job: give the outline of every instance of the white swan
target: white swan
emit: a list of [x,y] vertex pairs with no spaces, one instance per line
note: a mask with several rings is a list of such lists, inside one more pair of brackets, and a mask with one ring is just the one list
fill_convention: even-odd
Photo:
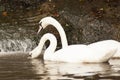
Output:
[[[39,27],[38,34],[42,28],[44,29],[49,25],[53,25],[53,27],[55,27],[58,31],[60,35],[62,44],[62,48],[64,48],[68,46],[68,44],[65,32],[61,25],[58,21],[51,17],[46,17],[42,19],[41,20],[39,23],[40,26]],[[113,45],[116,45],[118,48],[118,50],[113,57],[115,57],[120,58],[120,43],[114,40],[105,40],[105,41],[107,44],[111,44],[112,45],[110,46],[103,47],[105,48],[110,47]],[[103,44],[105,43],[101,43],[101,45]],[[93,44],[95,45],[95,43]],[[108,42],[106,42],[106,41],[107,41]],[[114,43],[115,43],[116,44],[114,44]],[[79,45],[80,45],[80,44],[79,43]],[[95,47],[96,47],[97,46],[95,46]]]
[[[107,62],[114,54],[117,50],[116,45],[114,45],[107,43],[110,42],[114,42],[112,43],[116,44],[116,41],[109,40],[105,41],[97,42],[93,44],[89,45],[71,45],[56,51],[55,50],[57,45],[57,41],[55,36],[52,34],[48,33],[44,35],[43,36],[40,41],[38,45],[35,49],[28,53],[30,54],[32,58],[38,58],[36,57],[40,56],[42,49],[46,41],[49,40],[50,42],[50,43],[49,47],[45,50],[44,55],[44,60],[57,61],[63,62],[82,63],[92,63]],[[107,46],[111,46],[112,47],[107,47]]]

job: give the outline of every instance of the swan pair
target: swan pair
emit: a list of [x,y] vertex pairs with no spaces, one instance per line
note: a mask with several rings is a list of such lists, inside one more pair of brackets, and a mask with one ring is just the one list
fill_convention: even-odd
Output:
[[120,56],[119,50],[118,49],[120,45],[120,43],[118,41],[112,40],[107,40],[101,41],[87,45],[80,44],[74,45],[68,45],[68,44],[65,32],[64,30],[58,21],[51,17],[46,17],[42,19],[41,20],[39,23],[40,24],[38,32],[38,34],[43,27],[43,29],[45,28],[49,25],[53,25],[53,27],[55,27],[58,31],[61,37],[62,47],[62,49],[55,51],[57,45],[57,41],[56,38],[53,34],[49,33],[48,33],[44,35],[43,36],[40,41],[40,42],[37,47],[30,52],[28,53],[30,54],[32,58],[36,58],[40,56],[43,46],[48,39],[50,42],[50,43],[49,47],[45,50],[44,55],[44,60],[56,61],[65,62],[86,63],[92,63],[107,62],[110,58],[114,56],[117,57],[115,56]]

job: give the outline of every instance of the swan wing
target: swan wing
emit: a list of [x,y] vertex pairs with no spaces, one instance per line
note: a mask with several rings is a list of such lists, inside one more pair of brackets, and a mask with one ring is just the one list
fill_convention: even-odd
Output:
[[113,56],[117,49],[115,48],[105,48],[102,46],[97,47],[98,45],[97,46],[93,46],[92,44],[92,46],[82,45],[73,45],[69,46],[65,48],[59,50],[54,53],[53,52],[53,56],[52,59],[57,61],[70,62],[104,62],[111,58]]

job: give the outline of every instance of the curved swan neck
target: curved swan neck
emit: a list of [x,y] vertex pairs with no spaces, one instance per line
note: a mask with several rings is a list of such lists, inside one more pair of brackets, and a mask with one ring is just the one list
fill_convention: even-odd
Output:
[[[57,40],[56,40],[56,37],[53,34],[47,33],[47,34],[43,35],[43,37],[41,38],[40,43],[38,45],[39,46],[39,49],[42,49],[45,43],[48,40],[50,41],[50,44],[49,47],[45,50],[45,53],[47,53],[47,55],[55,52],[55,50],[57,45]],[[40,51],[41,51],[41,50]]]
[[61,39],[62,46],[63,48],[68,46],[67,38],[64,30],[61,25],[58,21],[51,17],[47,17],[46,19],[48,20],[45,20],[45,24],[46,22],[45,27],[49,25],[51,25],[57,29],[60,35]]
[[68,46],[67,38],[64,30],[61,25],[57,22],[56,25],[54,23],[53,25],[58,31],[60,35],[61,39],[62,46],[63,48]]

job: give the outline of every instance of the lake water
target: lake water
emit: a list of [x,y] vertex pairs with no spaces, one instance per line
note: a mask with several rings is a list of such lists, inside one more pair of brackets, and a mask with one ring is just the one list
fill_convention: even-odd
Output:
[[49,62],[44,62],[43,60],[37,59],[32,59],[28,58],[28,54],[24,53],[2,53],[5,55],[0,54],[0,80],[119,80],[120,78],[120,59],[114,59],[109,61],[109,63],[93,64],[85,64],[71,63],[67,63]]

